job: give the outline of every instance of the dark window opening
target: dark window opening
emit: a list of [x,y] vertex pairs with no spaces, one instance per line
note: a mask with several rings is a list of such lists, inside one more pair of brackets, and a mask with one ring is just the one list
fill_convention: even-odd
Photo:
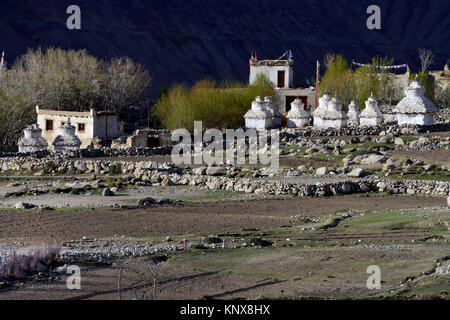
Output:
[[53,129],[53,120],[46,120],[46,125],[45,127],[46,131],[52,131]]
[[85,124],[83,123],[78,123],[78,131],[80,132],[84,132],[85,130]]

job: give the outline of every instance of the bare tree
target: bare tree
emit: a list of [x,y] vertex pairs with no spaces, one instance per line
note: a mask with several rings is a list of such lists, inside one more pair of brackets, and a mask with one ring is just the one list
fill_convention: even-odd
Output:
[[328,70],[332,63],[336,61],[336,54],[331,52],[329,53],[327,53],[324,57],[324,64],[327,70]]
[[423,74],[434,61],[434,55],[431,50],[423,49],[419,49],[418,54],[419,58],[421,62],[421,70]]
[[35,108],[37,104],[44,108],[77,111],[86,111],[92,108],[103,108],[104,102],[105,87],[108,82],[109,98],[109,107],[120,116],[125,114],[127,108],[145,100],[145,92],[151,81],[151,77],[142,65],[136,63],[129,58],[115,58],[106,62],[89,55],[86,50],[65,50],[57,48],[49,48],[45,50],[39,48],[34,50],[30,49],[27,53],[17,59],[11,68],[2,67],[0,77],[0,145],[14,145],[25,127],[36,120]]

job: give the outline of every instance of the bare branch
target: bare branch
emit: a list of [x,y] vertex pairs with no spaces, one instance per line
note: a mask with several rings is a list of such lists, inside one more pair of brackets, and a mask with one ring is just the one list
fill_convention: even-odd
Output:
[[434,55],[431,50],[423,49],[419,49],[418,54],[419,58],[421,62],[421,70],[423,74],[434,61]]

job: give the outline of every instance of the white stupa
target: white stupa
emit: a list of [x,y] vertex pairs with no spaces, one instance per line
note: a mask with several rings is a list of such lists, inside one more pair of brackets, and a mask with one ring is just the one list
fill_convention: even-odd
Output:
[[322,120],[326,113],[328,109],[328,103],[331,99],[330,95],[328,93],[324,93],[324,95],[319,99],[319,103],[318,108],[314,110],[312,114],[313,118],[313,125],[316,127],[321,127],[322,125]]
[[42,151],[47,149],[48,145],[47,141],[42,137],[42,129],[39,128],[38,124],[33,124],[24,129],[24,137],[18,141],[19,153],[25,153]]
[[347,123],[348,125],[357,126],[359,125],[360,119],[359,121],[360,114],[359,107],[355,101],[351,101],[349,105],[348,106],[348,110],[347,114],[348,118]]
[[306,111],[304,104],[301,100],[297,98],[291,104],[291,109],[287,114],[287,122],[286,126],[289,128],[303,127],[308,125],[309,123],[310,117],[310,113],[307,109]]
[[367,101],[365,103],[365,109],[361,112],[360,117],[360,125],[363,126],[375,126],[381,124],[383,121],[383,116],[380,110],[379,110],[377,101],[373,98],[373,94],[371,92],[371,95]]
[[342,104],[337,97],[333,97],[328,103],[327,110],[322,117],[322,122],[321,127],[328,128],[334,128],[338,129],[344,126],[346,126],[348,117],[344,111],[342,111]]
[[55,151],[60,151],[69,150],[74,151],[79,150],[82,143],[80,139],[75,135],[75,127],[70,124],[70,117],[67,122],[66,122],[58,128],[58,136],[54,140],[52,144]]
[[280,111],[276,108],[274,104],[271,96],[266,96],[264,99],[266,109],[269,111],[272,117],[272,123],[274,128],[279,128],[281,127],[282,119],[282,115]]
[[426,125],[430,125],[434,123],[434,113],[438,112],[439,110],[430,100],[424,97],[425,89],[421,84],[421,82],[416,77],[405,90],[405,96],[397,105],[395,109],[397,116],[397,121],[399,125],[406,124]]
[[266,105],[261,96],[257,96],[253,102],[250,110],[244,115],[246,128],[265,129],[271,128],[273,126],[272,113],[267,110]]

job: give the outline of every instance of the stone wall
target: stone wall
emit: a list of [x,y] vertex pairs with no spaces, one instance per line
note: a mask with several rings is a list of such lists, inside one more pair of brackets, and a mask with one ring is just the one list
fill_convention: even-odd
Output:
[[42,151],[31,153],[5,152],[0,152],[0,158],[28,158],[32,159],[49,158],[63,159],[66,158],[82,158],[105,157],[116,157],[139,156],[171,155],[172,146],[165,146],[163,147],[141,148],[122,148],[124,149],[106,148],[103,147],[98,149],[89,147],[90,148],[82,149],[75,151],[61,151],[57,152],[49,151]]
[[[157,183],[164,185],[185,185],[198,186],[212,190],[229,190],[260,195],[313,196],[330,196],[344,194],[376,192],[388,192],[396,194],[416,194],[448,197],[450,183],[443,181],[411,180],[365,179],[331,182],[303,183],[278,180],[270,180],[254,178],[234,178],[227,176],[216,176],[206,175],[209,171],[211,175],[216,170],[200,170],[183,174],[181,168],[171,163],[160,163],[149,161],[134,162],[128,161],[92,160],[87,159],[73,160],[61,159],[16,157],[0,159],[0,171],[23,171],[27,170],[34,171],[39,175],[61,173],[72,174],[126,174],[139,181]],[[223,174],[228,174],[234,171],[233,167],[223,168]]]

